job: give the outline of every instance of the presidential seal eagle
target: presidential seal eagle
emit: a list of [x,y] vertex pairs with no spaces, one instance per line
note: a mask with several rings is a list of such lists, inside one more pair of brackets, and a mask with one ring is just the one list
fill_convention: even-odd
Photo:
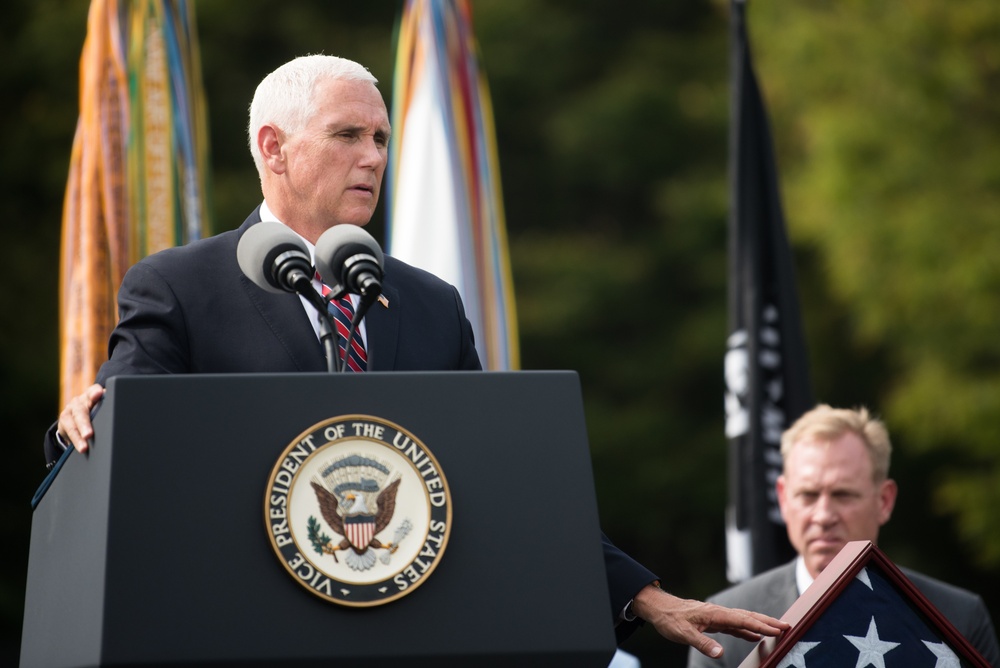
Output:
[[376,562],[375,549],[387,549],[390,554],[396,551],[399,542],[382,543],[376,536],[388,526],[394,516],[397,493],[401,478],[396,478],[378,493],[375,511],[368,508],[366,494],[378,489],[374,480],[367,479],[332,492],[316,480],[311,481],[321,513],[328,526],[336,533],[343,537],[336,546],[331,541],[322,546],[323,552],[332,555],[336,561],[338,551],[345,551],[345,561],[352,569],[361,571],[370,569]]

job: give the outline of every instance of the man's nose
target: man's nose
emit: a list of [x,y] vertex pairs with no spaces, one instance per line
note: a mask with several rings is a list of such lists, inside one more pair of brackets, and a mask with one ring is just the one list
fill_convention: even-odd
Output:
[[812,516],[813,521],[817,523],[827,525],[836,521],[838,514],[836,503],[830,495],[822,494],[817,500],[814,506]]
[[386,154],[385,147],[378,142],[373,138],[365,138],[361,143],[361,163],[365,166],[380,166],[386,159]]

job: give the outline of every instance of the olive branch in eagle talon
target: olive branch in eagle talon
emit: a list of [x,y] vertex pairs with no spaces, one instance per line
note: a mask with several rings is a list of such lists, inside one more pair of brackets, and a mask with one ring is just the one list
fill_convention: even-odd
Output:
[[324,554],[324,548],[331,540],[330,536],[321,532],[321,526],[314,516],[310,516],[308,520],[308,538],[312,544],[315,551],[320,555]]
[[[341,514],[341,503],[337,495],[331,492],[322,485],[314,481],[310,483],[315,492],[321,513],[328,526],[337,534],[344,537],[335,545],[330,537],[319,533],[318,522],[310,517],[309,537],[318,552],[329,554],[338,562],[336,552],[350,549],[359,556],[365,554],[371,548],[386,549],[393,553],[398,546],[392,542],[384,544],[374,537],[388,526],[393,516],[400,479],[397,478],[379,493],[376,502],[378,510],[373,515],[367,507],[363,494],[346,493],[343,497],[344,506]],[[348,532],[345,526],[345,519],[370,519],[374,517],[374,530],[369,541],[361,546],[348,539]],[[314,532],[313,522],[317,525]]]

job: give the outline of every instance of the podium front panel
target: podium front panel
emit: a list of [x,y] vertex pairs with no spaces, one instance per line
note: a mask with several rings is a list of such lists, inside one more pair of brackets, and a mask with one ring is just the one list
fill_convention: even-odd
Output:
[[[72,455],[34,512],[21,666],[190,666],[194,665],[291,666],[329,665],[333,661],[358,661],[366,665],[607,666],[614,648],[591,465],[578,378],[573,372],[444,372],[432,373],[147,376],[111,378],[104,404],[95,420],[96,441],[89,456]],[[435,571],[413,593],[375,608],[347,608],[311,595],[288,574],[270,545],[263,512],[266,483],[283,449],[311,426],[340,415],[365,414],[398,424],[417,437],[436,456],[450,488],[453,516],[448,546]]]

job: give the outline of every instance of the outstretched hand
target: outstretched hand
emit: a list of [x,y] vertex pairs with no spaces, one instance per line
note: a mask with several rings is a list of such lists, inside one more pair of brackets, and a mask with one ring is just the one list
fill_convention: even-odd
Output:
[[57,427],[57,432],[64,441],[69,441],[79,452],[84,453],[89,449],[88,441],[94,434],[90,413],[93,408],[104,394],[104,388],[99,384],[93,384],[81,394],[72,398],[60,414]]
[[720,644],[705,634],[722,632],[755,643],[765,636],[777,636],[791,628],[788,623],[759,613],[676,597],[653,585],[648,585],[635,596],[632,610],[636,615],[652,625],[661,635],[670,640],[692,646],[707,657],[719,658],[724,650]]

